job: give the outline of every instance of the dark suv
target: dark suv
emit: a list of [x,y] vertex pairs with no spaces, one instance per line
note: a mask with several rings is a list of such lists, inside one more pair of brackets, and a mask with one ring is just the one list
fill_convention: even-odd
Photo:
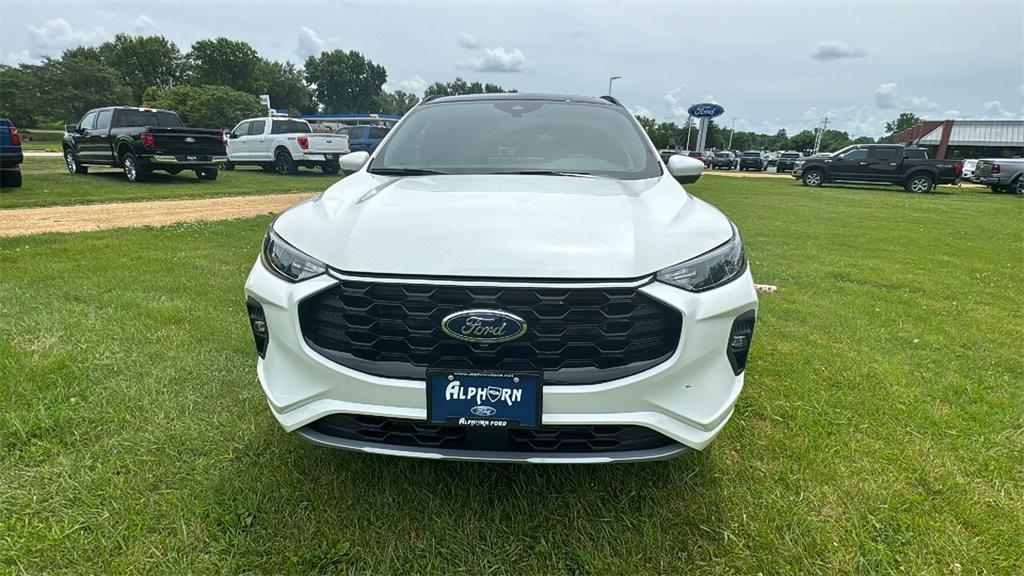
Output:
[[798,152],[785,151],[780,153],[776,163],[776,173],[783,173],[792,171],[795,167],[796,162],[801,158],[801,154]]
[[77,125],[66,125],[63,141],[63,151],[67,169],[73,174],[85,174],[89,165],[123,168],[127,180],[134,182],[145,180],[156,169],[176,175],[184,170],[194,170],[200,180],[216,180],[218,172],[217,166],[226,161],[226,140],[221,130],[185,127],[177,113],[159,109],[124,107],[109,107],[88,111]]
[[740,171],[750,170],[763,171],[767,170],[768,162],[766,154],[761,151],[744,151],[739,162],[739,167]]
[[737,166],[737,158],[732,152],[726,151],[722,151],[715,154],[711,162],[711,169],[717,169],[734,170]]
[[0,187],[9,188],[20,187],[22,183],[22,175],[20,169],[20,165],[23,161],[20,136],[16,127],[11,121],[5,118],[0,118]]

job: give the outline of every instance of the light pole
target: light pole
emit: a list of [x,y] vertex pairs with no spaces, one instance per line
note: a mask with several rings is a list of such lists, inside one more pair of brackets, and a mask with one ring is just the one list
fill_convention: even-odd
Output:
[[620,79],[623,77],[621,76],[610,76],[609,79],[608,90],[607,95],[611,96],[612,86],[612,82],[615,80]]

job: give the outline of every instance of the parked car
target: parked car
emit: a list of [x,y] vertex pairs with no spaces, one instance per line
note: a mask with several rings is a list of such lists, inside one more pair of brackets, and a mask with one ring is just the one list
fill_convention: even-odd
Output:
[[772,151],[770,152],[766,152],[766,157],[768,166],[775,166],[779,157],[779,152]]
[[224,167],[229,170],[239,165],[257,165],[268,171],[272,170],[284,175],[295,174],[299,167],[320,168],[324,174],[337,174],[340,169],[338,161],[340,156],[349,152],[348,136],[344,134],[314,133],[306,120],[281,117],[263,117],[243,120],[228,133],[227,146],[228,161]]
[[763,171],[767,170],[768,164],[767,155],[762,151],[745,151],[740,158],[739,163],[739,170],[742,171],[748,170]]
[[666,148],[658,151],[659,155],[663,162],[667,163],[673,155],[689,156],[690,152],[691,151],[683,149],[675,148]]
[[370,125],[359,125],[355,126],[345,127],[340,128],[335,132],[338,134],[346,134],[349,140],[349,144],[351,151],[360,151],[373,152],[389,132],[388,128]]
[[130,182],[144,181],[154,171],[164,171],[171,174],[177,174],[185,170],[193,170],[200,180],[216,180],[218,172],[217,166],[226,159],[224,138],[221,130],[186,127],[175,112],[149,108],[121,107],[106,107],[89,110],[77,124],[66,125],[62,146],[67,169],[74,174],[86,174],[90,165],[98,166],[121,167]]
[[931,192],[937,184],[952,184],[959,178],[962,168],[962,162],[950,160],[929,160],[925,149],[893,145],[877,145],[870,144],[849,146],[829,156],[823,157],[814,157],[798,161],[792,175],[806,186],[817,187],[826,182],[858,182],[902,185],[907,191],[919,193]]
[[23,161],[23,154],[21,146],[21,137],[15,125],[8,118],[0,118],[0,188],[13,188],[22,186],[22,175],[20,166]]
[[1024,196],[1024,159],[1018,158],[1011,159],[1004,158],[1002,159],[984,159],[978,160],[972,178],[972,182],[979,183],[990,187],[993,192],[1009,192]]
[[413,107],[374,154],[358,151],[341,158],[347,175],[317,198],[286,210],[271,225],[244,288],[257,357],[256,372],[272,412],[282,427],[318,444],[379,454],[489,461],[596,463],[656,459],[706,447],[725,425],[742,388],[758,302],[737,228],[717,209],[679,188],[698,179],[705,167],[692,159],[675,154],[663,165],[634,116],[621,104],[601,98],[505,93],[434,98]]
[[802,156],[799,152],[791,151],[784,151],[779,154],[776,164],[776,173],[782,173],[789,172],[793,170],[796,163]]
[[961,175],[961,180],[971,181],[975,171],[978,160],[974,159],[964,159],[963,163]]
[[732,152],[726,151],[716,152],[711,163],[712,170],[717,169],[732,170],[736,169],[738,165],[738,161],[736,157]]
[[702,162],[706,168],[710,167],[711,163],[712,156],[710,152],[694,151],[690,151],[688,156]]

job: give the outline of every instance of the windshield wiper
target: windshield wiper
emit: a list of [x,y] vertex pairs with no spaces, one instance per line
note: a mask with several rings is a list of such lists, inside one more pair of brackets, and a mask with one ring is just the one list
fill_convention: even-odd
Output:
[[489,174],[502,174],[525,175],[559,176],[589,178],[599,178],[604,177],[587,172],[559,171],[545,170],[519,170],[517,171],[512,171],[492,172]]
[[451,173],[427,169],[413,168],[406,168],[397,167],[393,168],[375,168],[368,171],[373,174],[397,176],[408,176],[431,175],[447,175]]

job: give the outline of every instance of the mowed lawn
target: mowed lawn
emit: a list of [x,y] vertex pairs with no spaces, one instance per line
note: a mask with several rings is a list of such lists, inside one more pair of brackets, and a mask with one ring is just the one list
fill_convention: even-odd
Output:
[[300,169],[298,174],[287,176],[263,172],[257,167],[240,167],[233,171],[220,170],[217,181],[199,181],[191,170],[175,175],[155,171],[149,181],[133,184],[128,182],[120,169],[90,166],[89,174],[75,175],[68,173],[62,158],[52,157],[26,157],[22,165],[23,186],[19,188],[4,188],[0,195],[0,209],[97,203],[179,199],[189,199],[296,192],[320,192],[340,179],[340,175],[326,176],[320,170]]
[[745,389],[732,420],[710,450],[666,462],[608,466],[526,466],[430,462],[364,455],[313,447],[280,431],[259,388],[241,288],[269,219],[0,239],[0,569],[14,573],[265,574],[389,573],[406,574],[1021,574],[1024,562],[1024,199],[975,190],[917,196],[890,189],[803,188],[786,179],[708,177],[688,188],[725,211],[741,228],[756,281],[778,285],[778,293],[763,296]]

